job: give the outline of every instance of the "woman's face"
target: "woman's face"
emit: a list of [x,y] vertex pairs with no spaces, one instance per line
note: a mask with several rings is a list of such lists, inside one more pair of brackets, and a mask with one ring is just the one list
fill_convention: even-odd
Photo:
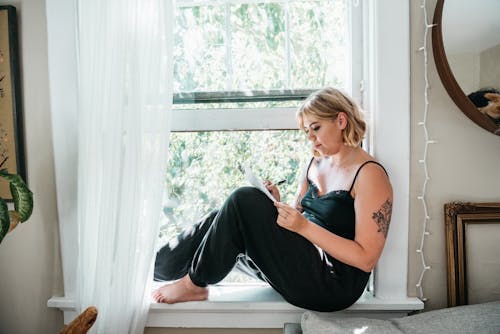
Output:
[[343,143],[342,130],[345,127],[343,119],[346,117],[340,116],[333,120],[329,120],[319,119],[312,116],[303,116],[303,123],[305,131],[315,150],[324,156],[330,156],[337,153]]

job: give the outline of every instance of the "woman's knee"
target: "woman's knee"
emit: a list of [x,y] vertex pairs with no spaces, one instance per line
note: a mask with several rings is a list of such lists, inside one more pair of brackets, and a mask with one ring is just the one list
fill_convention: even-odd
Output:
[[227,204],[230,208],[235,210],[235,214],[238,216],[240,223],[244,224],[249,223],[251,226],[256,228],[262,224],[269,225],[269,221],[275,221],[277,216],[277,210],[274,206],[273,202],[263,193],[259,189],[252,187],[242,187],[237,189],[229,196]]
[[264,193],[258,189],[253,187],[240,187],[232,192],[228,199],[231,201],[240,204],[252,204],[254,205],[261,202],[264,202],[263,199],[267,199],[269,201]]

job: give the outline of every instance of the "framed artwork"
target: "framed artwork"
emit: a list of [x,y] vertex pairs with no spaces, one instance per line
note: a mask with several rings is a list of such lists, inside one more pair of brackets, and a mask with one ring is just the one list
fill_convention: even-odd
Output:
[[[17,19],[16,8],[12,6],[0,6],[0,169],[5,169],[12,174],[19,174],[26,182],[23,127],[21,96],[20,68],[19,63]],[[12,200],[12,196],[9,188],[9,184],[6,180],[0,179],[0,197],[6,200]]]
[[500,203],[473,203],[451,202],[444,205],[445,217],[447,276],[448,307],[481,303],[500,299],[500,287],[497,283],[500,279],[500,242]]

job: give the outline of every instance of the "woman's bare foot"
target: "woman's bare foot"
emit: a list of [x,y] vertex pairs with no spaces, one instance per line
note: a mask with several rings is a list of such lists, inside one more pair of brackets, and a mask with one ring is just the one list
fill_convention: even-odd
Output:
[[188,274],[181,279],[175,283],[167,284],[154,291],[152,296],[155,301],[159,303],[163,303],[172,304],[180,302],[195,301],[199,301],[208,299],[208,289],[204,287],[200,287],[195,285],[190,278]]

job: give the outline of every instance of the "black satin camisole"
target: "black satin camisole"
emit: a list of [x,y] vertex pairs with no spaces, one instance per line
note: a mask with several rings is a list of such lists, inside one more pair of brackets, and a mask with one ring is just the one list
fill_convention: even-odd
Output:
[[[352,188],[361,169],[368,163],[375,163],[385,170],[382,165],[377,162],[369,160],[363,163],[356,172],[349,190],[337,190],[331,191],[322,195],[318,195],[318,188],[307,176],[308,188],[301,201],[301,205],[303,209],[303,214],[307,219],[333,233],[347,239],[354,240],[355,232],[355,222],[354,199],[351,195]],[[364,272],[358,269],[342,263],[326,254],[334,264],[335,269],[340,270],[346,266],[356,271]],[[309,173],[310,163],[306,176]],[[314,159],[310,160],[312,164]]]

